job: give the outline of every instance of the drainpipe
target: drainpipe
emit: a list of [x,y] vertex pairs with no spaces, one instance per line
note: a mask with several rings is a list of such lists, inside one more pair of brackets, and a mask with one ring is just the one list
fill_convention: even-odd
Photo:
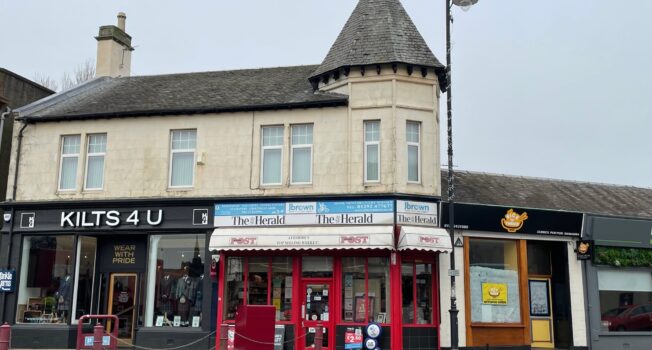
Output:
[[[7,106],[6,111],[1,114],[0,119],[0,148],[1,150],[2,139],[3,137],[4,125],[6,117],[11,113],[11,108]],[[1,319],[4,324],[5,318],[5,312],[6,306],[5,308],[6,293],[2,293],[2,309],[1,314],[2,312],[2,317]],[[6,265],[7,269],[9,268],[10,262],[11,261],[7,260],[7,264]],[[11,213],[13,219],[13,206],[12,208],[12,212]],[[7,258],[8,259],[9,259],[9,254]]]
[[11,112],[11,108],[7,106],[6,108],[6,112],[3,112],[0,117],[0,147],[1,147],[3,135],[4,127],[5,120],[7,115],[9,115]]
[[[21,128],[18,135],[17,141],[16,158],[14,176],[14,181],[11,200],[15,202],[16,198],[17,188],[17,183],[19,170],[20,160],[20,154],[22,143],[23,133],[28,124],[26,121]],[[9,270],[11,263],[11,255],[13,243],[14,220],[15,212],[15,207],[16,206],[12,205],[11,212],[11,220],[9,228],[8,237],[8,244],[6,266]],[[2,308],[2,321],[5,322],[6,311],[6,293],[3,293]],[[3,115],[2,120],[4,120],[5,113]]]
[[24,123],[19,132],[17,139],[16,160],[15,165],[14,180],[12,192],[12,196],[11,200],[14,201],[16,200],[17,187],[17,183],[19,171],[20,160],[21,150],[23,135],[24,129],[28,126],[28,122],[24,122]]

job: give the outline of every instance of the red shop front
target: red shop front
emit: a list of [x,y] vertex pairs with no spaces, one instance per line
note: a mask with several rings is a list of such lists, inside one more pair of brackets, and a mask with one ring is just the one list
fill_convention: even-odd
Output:
[[[219,251],[218,316],[218,328],[224,333],[235,322],[235,311],[238,305],[275,305],[277,332],[283,335],[283,349],[307,349],[313,346],[316,325],[324,328],[324,350],[344,349],[346,331],[363,330],[369,322],[380,323],[383,329],[379,344],[384,349],[410,349],[425,348],[434,349],[439,347],[439,281],[437,261],[441,252],[450,251],[450,241],[444,230],[438,228],[388,225],[367,226],[330,226],[223,228],[216,229],[211,238],[210,249]],[[218,343],[218,348],[226,349],[226,343]]]

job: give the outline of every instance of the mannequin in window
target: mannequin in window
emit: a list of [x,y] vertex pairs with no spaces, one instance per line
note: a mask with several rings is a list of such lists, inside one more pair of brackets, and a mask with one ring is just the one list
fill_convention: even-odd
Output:
[[70,309],[70,295],[72,291],[72,279],[70,275],[66,273],[65,277],[62,277],[59,282],[59,288],[55,293],[55,297],[57,301],[57,313],[59,318],[65,323]]
[[203,281],[204,275],[202,274],[197,278],[196,282],[194,298],[193,303],[193,311],[192,315],[195,316],[201,316],[203,299]]
[[191,279],[188,274],[188,267],[186,264],[183,269],[183,276],[180,278],[178,280],[175,287],[175,295],[177,302],[177,309],[178,313],[181,318],[181,325],[183,326],[187,325],[187,322],[190,309],[191,302],[189,293],[191,284],[193,283]]
[[175,280],[167,272],[164,276],[162,276],[159,282],[159,292],[157,300],[158,307],[159,313],[164,315],[167,320],[171,320],[174,313],[172,302],[173,296],[173,287]]

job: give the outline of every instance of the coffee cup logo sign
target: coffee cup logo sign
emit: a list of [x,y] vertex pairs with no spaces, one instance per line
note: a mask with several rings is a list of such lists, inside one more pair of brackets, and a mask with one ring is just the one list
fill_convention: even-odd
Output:
[[114,246],[112,262],[113,264],[124,265],[132,265],[136,264],[136,245],[128,244],[130,245],[122,244],[118,244]]
[[522,213],[523,214],[519,214],[510,208],[501,220],[501,225],[507,232],[514,233],[521,229],[523,227],[524,221],[528,219],[527,211]]
[[138,226],[142,224],[146,224],[152,226],[157,226],[161,224],[163,220],[163,209],[156,210],[134,210],[124,217],[119,211],[115,210],[74,211],[66,212],[61,212],[60,225],[62,228],[73,227],[71,228],[86,227],[100,227],[104,226],[115,227],[126,224],[129,225]]

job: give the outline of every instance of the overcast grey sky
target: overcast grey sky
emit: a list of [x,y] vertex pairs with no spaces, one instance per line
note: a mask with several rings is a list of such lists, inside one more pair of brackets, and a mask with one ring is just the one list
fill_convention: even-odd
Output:
[[[646,0],[482,0],[467,12],[455,8],[453,32],[454,133],[455,163],[458,169],[508,174],[652,187],[652,1]],[[136,47],[132,61],[132,74],[139,75],[321,63],[358,0],[287,0],[181,1],[159,0],[68,1],[0,0],[2,31],[0,35],[0,66],[30,78],[38,72],[57,79],[97,53],[95,36],[100,25],[115,24],[117,11],[127,13],[127,29]],[[444,0],[404,0],[403,4],[436,56],[445,63],[445,41]],[[445,95],[442,95],[442,163],[446,162]]]

